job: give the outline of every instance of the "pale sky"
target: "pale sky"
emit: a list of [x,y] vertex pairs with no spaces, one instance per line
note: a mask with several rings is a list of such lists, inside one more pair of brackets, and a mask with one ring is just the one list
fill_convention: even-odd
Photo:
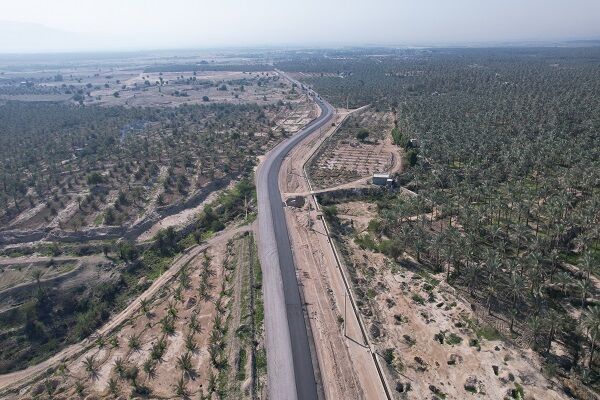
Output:
[[[588,38],[600,38],[600,0],[295,0],[76,0],[0,0],[0,52],[15,51],[32,51],[183,48],[220,46],[374,44],[422,45],[501,42],[526,40],[537,41]],[[15,24],[15,22],[40,24],[53,30],[35,26]]]

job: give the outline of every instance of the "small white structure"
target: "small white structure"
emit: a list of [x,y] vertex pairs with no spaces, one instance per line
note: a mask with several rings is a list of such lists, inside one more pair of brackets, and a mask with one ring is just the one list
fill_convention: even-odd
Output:
[[383,186],[392,185],[393,183],[393,179],[391,179],[390,174],[384,173],[377,173],[373,175],[372,182],[374,185]]

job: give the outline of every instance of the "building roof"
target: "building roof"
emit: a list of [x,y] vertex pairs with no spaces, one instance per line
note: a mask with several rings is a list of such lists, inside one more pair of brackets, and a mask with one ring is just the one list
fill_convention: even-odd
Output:
[[390,174],[384,173],[375,173],[374,175],[373,173],[373,178],[377,178],[388,179],[390,178]]

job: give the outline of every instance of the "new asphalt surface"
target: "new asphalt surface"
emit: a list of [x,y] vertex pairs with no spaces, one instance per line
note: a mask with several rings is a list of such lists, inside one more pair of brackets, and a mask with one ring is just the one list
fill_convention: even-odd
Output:
[[317,387],[299,288],[284,211],[284,206],[279,187],[279,172],[284,158],[298,143],[330,122],[333,115],[333,107],[315,94],[313,98],[321,109],[321,114],[295,135],[281,143],[269,153],[257,172],[257,184],[259,232],[259,252],[263,274],[268,380],[269,397],[273,399],[295,399],[308,400],[317,399]]

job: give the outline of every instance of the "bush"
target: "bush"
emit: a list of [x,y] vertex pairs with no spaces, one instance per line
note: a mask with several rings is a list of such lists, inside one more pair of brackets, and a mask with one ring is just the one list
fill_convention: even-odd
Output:
[[95,185],[99,184],[104,183],[105,179],[104,178],[101,174],[97,172],[94,172],[89,175],[88,174],[87,181],[88,185]]
[[422,305],[426,304],[425,303],[425,299],[421,296],[418,294],[413,294],[412,296],[412,300],[416,303]]
[[394,361],[395,357],[393,348],[386,348],[383,352],[383,354],[382,355],[385,361],[388,366],[391,366]]
[[369,132],[365,129],[364,128],[358,131],[356,135],[357,140],[363,142],[368,138],[369,134]]
[[410,166],[415,166],[418,160],[417,153],[417,151],[413,149],[409,149],[406,154],[406,158]]
[[462,342],[462,338],[454,333],[450,333],[447,337],[446,342],[451,345],[456,345],[461,343]]

